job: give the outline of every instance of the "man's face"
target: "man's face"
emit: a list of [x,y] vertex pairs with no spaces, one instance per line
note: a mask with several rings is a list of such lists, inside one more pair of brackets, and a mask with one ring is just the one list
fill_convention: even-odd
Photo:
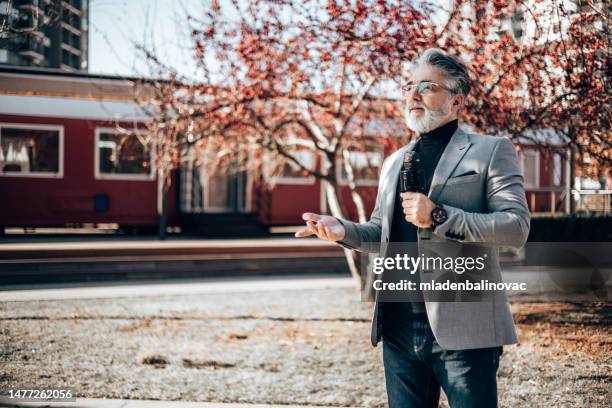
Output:
[[[445,75],[442,70],[426,64],[414,68],[409,71],[404,84],[404,88],[408,85],[414,85],[409,92],[403,92],[403,96],[405,100],[405,118],[407,126],[416,133],[420,134],[425,133],[438,127],[457,117],[458,106],[452,104],[461,96],[453,93],[446,89]],[[424,82],[431,83],[424,89],[419,94],[418,85]]]

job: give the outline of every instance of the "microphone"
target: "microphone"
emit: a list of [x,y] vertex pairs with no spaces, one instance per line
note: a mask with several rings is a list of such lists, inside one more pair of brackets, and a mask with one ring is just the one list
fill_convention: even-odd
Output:
[[421,175],[422,173],[420,155],[414,151],[410,151],[405,153],[403,164],[403,169],[401,170],[399,175],[400,179],[400,192],[418,192],[423,193],[424,189]]

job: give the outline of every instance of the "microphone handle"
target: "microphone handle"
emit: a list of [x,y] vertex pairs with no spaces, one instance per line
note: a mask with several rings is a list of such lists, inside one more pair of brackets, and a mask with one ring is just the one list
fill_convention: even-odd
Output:
[[399,175],[400,179],[400,192],[422,192],[423,190],[420,176],[420,172],[410,169],[412,170],[401,170]]

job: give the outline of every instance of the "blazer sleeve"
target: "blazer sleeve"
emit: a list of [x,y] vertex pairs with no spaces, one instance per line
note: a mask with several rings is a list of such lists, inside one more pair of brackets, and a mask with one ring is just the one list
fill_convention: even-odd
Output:
[[383,181],[386,176],[386,166],[389,161],[388,157],[383,163],[381,170],[381,175],[379,181],[377,195],[375,202],[375,207],[372,212],[369,221],[364,223],[356,223],[352,221],[335,217],[345,228],[345,237],[341,240],[335,242],[344,247],[349,249],[367,253],[378,253],[380,249],[381,233],[381,216],[380,212],[382,197],[382,191]]
[[524,181],[520,167],[517,153],[511,140],[502,136],[495,146],[488,166],[485,195],[489,213],[473,213],[445,204],[439,204],[447,211],[447,220],[434,228],[433,233],[443,238],[456,240],[462,242],[480,243],[486,246],[505,246],[519,248],[523,246],[527,240],[530,227],[530,217],[524,187]]

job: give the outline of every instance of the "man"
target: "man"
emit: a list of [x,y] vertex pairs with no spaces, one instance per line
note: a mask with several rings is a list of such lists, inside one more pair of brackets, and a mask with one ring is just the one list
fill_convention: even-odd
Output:
[[[403,90],[407,126],[419,137],[388,157],[383,163],[375,206],[369,222],[361,224],[325,215],[303,213],[306,227],[296,233],[296,238],[313,235],[362,252],[380,252],[381,256],[386,255],[385,243],[415,241],[420,254],[435,244],[438,254],[452,256],[480,252],[487,258],[487,275],[494,280],[501,280],[498,252],[500,246],[521,248],[527,240],[530,221],[518,158],[512,142],[508,138],[470,134],[458,127],[458,118],[470,89],[468,70],[459,60],[439,49],[429,49],[413,62]],[[381,302],[377,291],[372,326],[372,344],[376,346],[381,337],[388,399],[390,408],[437,407],[441,386],[447,396],[451,407],[495,407],[497,403],[496,375],[503,345],[516,343],[516,332],[505,292],[501,291],[493,296],[476,302],[451,302],[425,298],[424,301]],[[426,194],[415,192],[400,193],[398,180],[405,152],[416,151],[420,155]],[[426,276],[421,269],[417,276],[422,279]]]

